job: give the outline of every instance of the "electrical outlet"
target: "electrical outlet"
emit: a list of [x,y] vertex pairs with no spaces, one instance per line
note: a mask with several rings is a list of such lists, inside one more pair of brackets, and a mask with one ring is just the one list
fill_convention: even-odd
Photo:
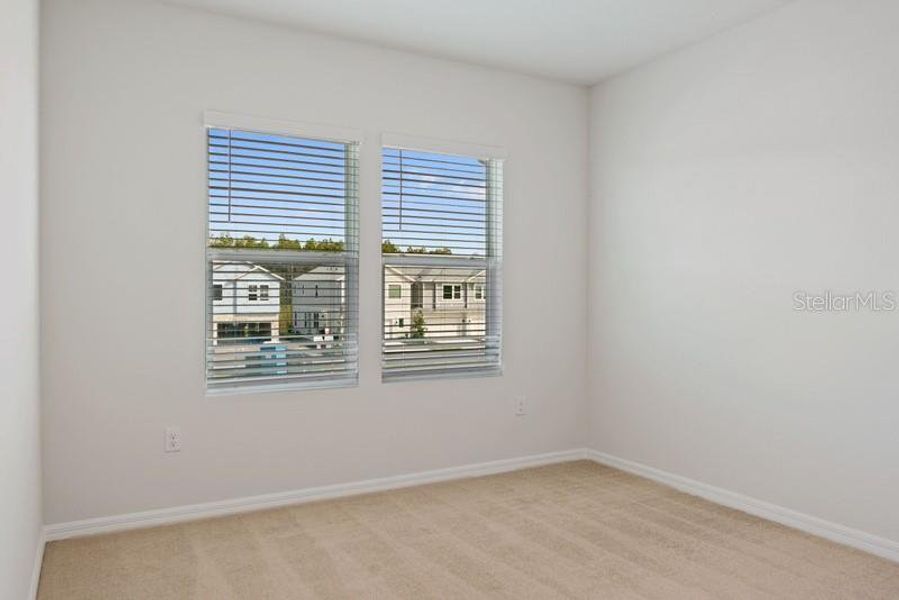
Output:
[[182,440],[180,428],[174,427],[167,427],[165,433],[165,452],[169,453],[174,452],[180,452],[182,447]]
[[515,397],[515,416],[523,416],[527,414],[526,397],[522,395]]

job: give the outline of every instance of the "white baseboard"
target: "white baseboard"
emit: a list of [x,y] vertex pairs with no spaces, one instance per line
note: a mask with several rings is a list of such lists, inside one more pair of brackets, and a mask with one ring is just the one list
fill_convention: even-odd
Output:
[[526,468],[583,459],[587,459],[647,478],[696,496],[876,555],[899,563],[899,542],[881,537],[655,468],[590,449],[569,450],[460,466],[389,477],[241,498],[47,525],[38,546],[32,582],[32,599],[37,592],[45,543],[53,540],[155,526],[329,499],[458,479],[508,472]]
[[46,541],[162,525],[315,501],[388,490],[437,482],[507,472],[537,466],[584,459],[586,454],[583,448],[427,471],[410,474],[247,497],[104,517],[47,525],[45,529]]
[[37,543],[33,566],[33,570],[31,580],[28,600],[36,600],[37,596],[46,542],[46,536],[44,531],[41,531],[38,538]]
[[684,477],[645,465],[593,450],[585,450],[586,457],[596,462],[656,481],[692,495],[769,520],[876,555],[899,563],[899,542],[881,537],[770,503]]

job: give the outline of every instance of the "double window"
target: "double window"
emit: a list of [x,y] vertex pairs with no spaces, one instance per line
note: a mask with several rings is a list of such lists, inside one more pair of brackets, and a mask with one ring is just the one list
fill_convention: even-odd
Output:
[[[358,377],[358,136],[309,136],[286,125],[215,115],[207,117],[208,189],[206,375],[208,389],[295,385],[314,387],[355,384]],[[445,153],[385,141],[382,151],[382,379],[499,373],[501,364],[501,279],[502,161],[490,152]]]
[[461,299],[462,289],[462,284],[457,284],[453,285],[451,284],[449,285],[443,285],[443,299],[448,300]]
[[357,377],[357,328],[356,307],[358,250],[357,205],[357,142],[303,137],[246,128],[232,128],[215,123],[208,124],[208,197],[206,378],[209,389],[276,384],[343,385],[354,383]]

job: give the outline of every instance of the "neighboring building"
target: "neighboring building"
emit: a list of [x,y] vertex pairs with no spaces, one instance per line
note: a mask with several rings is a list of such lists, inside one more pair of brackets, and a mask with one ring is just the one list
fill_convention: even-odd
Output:
[[229,342],[239,343],[250,337],[255,343],[279,339],[280,293],[284,278],[259,265],[247,262],[218,262],[213,265],[212,288],[213,344]]
[[486,278],[484,269],[403,267],[386,266],[384,273],[384,339],[401,339],[414,336],[413,318],[418,311],[423,316],[426,338],[445,337],[481,337],[485,334],[486,312]]
[[[310,341],[325,342],[340,338],[344,332],[345,324],[346,276],[342,266],[319,266],[294,278],[291,285],[291,332],[279,331],[282,286],[286,284],[285,279],[260,265],[248,262],[223,262],[214,264],[212,282],[213,343],[252,341],[258,343],[278,340],[280,335],[308,336]],[[486,277],[483,269],[386,266],[385,271],[384,289],[385,339],[398,340],[416,337],[415,316],[419,312],[424,320],[425,338],[479,338],[485,334],[486,312]]]
[[329,336],[321,341],[342,335],[345,325],[345,312],[346,278],[344,268],[336,266],[320,266],[294,278],[292,288],[293,333],[306,336]]

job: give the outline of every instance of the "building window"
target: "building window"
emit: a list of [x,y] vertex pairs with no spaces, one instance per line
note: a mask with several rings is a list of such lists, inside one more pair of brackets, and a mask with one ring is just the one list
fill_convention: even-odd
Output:
[[400,284],[390,284],[388,287],[388,298],[393,299],[399,299],[403,296],[401,292],[402,288]]
[[[351,385],[357,381],[357,275],[358,251],[357,200],[357,142],[307,138],[278,132],[296,130],[294,124],[278,124],[216,114],[207,114],[208,165],[208,215],[207,276],[213,292],[207,307],[206,378],[208,389],[290,384],[307,387]],[[234,302],[218,303],[225,287],[233,291]],[[241,129],[227,127],[229,122],[240,123]]]
[[443,298],[448,300],[457,299],[461,299],[461,293],[462,285],[443,285]]
[[419,309],[423,308],[423,294],[424,296],[423,283],[420,281],[416,281],[411,284],[411,309]]
[[271,338],[272,332],[272,324],[269,322],[240,322],[234,323],[222,322],[217,324],[218,341],[224,343],[239,343],[248,344],[261,343]]
[[[429,376],[495,374],[501,371],[501,317],[499,299],[501,264],[502,161],[496,156],[469,156],[417,150],[387,144],[382,152],[382,262],[385,281],[410,282],[410,304],[383,302],[382,376],[384,380]],[[483,290],[488,286],[493,290],[488,301],[469,305],[469,285],[481,290],[479,299],[488,299]],[[408,331],[398,331],[392,326],[408,315],[412,312]],[[385,298],[392,298],[391,285],[385,287]],[[430,298],[425,307],[424,293]]]

